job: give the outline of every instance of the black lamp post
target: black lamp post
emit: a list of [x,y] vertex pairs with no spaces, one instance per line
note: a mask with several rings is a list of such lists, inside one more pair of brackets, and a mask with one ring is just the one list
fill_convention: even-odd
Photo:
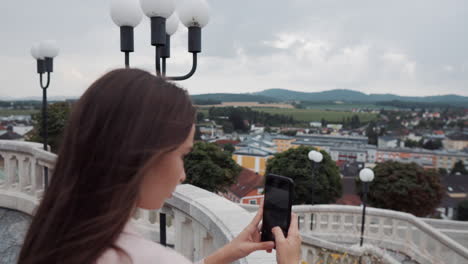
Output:
[[367,168],[365,168],[360,171],[359,176],[359,177],[363,184],[363,209],[362,216],[361,231],[360,246],[364,245],[363,244],[364,235],[365,221],[366,208],[367,196],[369,186],[368,186],[370,182],[372,182],[374,178],[374,173],[371,169]]
[[[53,72],[53,58],[57,56],[59,51],[57,47],[56,42],[52,40],[49,40],[33,44],[31,51],[31,55],[36,59],[37,63],[37,72],[39,75],[40,82],[40,86],[43,92],[42,109],[42,121],[43,143],[43,149],[47,151],[48,137],[47,114],[47,89],[50,83],[50,73]],[[48,185],[48,168],[44,166],[44,185],[46,189]],[[47,80],[45,84],[43,84],[43,74],[47,72]]]
[[[175,5],[174,0],[139,0],[139,5],[137,0],[112,0],[111,7],[111,16],[113,20],[121,29],[121,51],[125,53],[125,57],[126,67],[129,67],[129,52],[134,52],[133,28],[138,25],[141,20],[142,15],[141,11],[150,18],[151,26],[151,45],[155,47],[155,61],[156,75],[164,77],[169,80],[185,80],[191,77],[195,73],[197,66],[197,53],[201,53],[201,29],[209,22],[209,8],[205,0],[186,0],[183,5],[178,8],[177,12],[178,16],[174,13],[175,9]],[[170,56],[170,37],[177,29],[179,22],[178,15],[181,21],[188,29],[188,50],[192,55],[192,66],[190,71],[186,74],[182,76],[166,76],[167,60]]]
[[311,162],[312,170],[311,175],[312,179],[312,183],[311,198],[312,204],[314,203],[313,199],[314,195],[315,179],[316,170],[317,170],[319,166],[321,161],[323,160],[323,156],[320,152],[315,150],[311,150],[308,154],[308,157]]

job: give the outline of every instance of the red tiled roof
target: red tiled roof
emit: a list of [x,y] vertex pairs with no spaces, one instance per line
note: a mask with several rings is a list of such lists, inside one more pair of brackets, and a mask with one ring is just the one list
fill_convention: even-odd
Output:
[[240,143],[240,141],[232,140],[218,140],[214,142],[215,144],[220,145],[230,144],[235,145],[239,143]]
[[359,196],[354,194],[344,194],[341,198],[336,201],[336,204],[345,205],[352,205],[357,206],[361,205],[361,201]]
[[239,198],[242,198],[252,190],[255,189],[263,184],[263,176],[256,173],[248,169],[244,168],[243,169],[238,178],[238,182],[235,184],[229,187],[229,191],[231,192]]

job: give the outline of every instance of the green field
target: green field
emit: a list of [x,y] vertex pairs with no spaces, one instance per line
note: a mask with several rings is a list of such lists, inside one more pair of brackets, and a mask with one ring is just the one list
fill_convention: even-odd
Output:
[[0,116],[4,116],[19,115],[30,115],[41,112],[38,110],[15,110],[1,109],[0,112]]
[[[347,111],[334,111],[311,109],[299,109],[265,108],[252,108],[252,110],[266,112],[271,114],[290,115],[295,119],[299,121],[310,122],[319,121],[323,118],[329,122],[341,122],[345,118],[349,117],[350,118],[354,115],[358,115],[361,122],[366,122],[377,119],[377,114],[367,113],[355,113]],[[197,110],[203,113],[207,118],[208,114],[208,109],[202,108]]]
[[377,114],[365,113],[356,113],[345,111],[332,111],[312,109],[290,109],[268,108],[252,108],[256,111],[261,111],[273,114],[291,115],[295,119],[299,121],[311,122],[315,121],[319,121],[323,118],[329,122],[341,122],[343,118],[350,118],[354,115],[358,115],[361,122],[367,122],[373,120],[377,118]]
[[353,109],[363,109],[378,110],[382,109],[389,110],[393,110],[398,109],[398,108],[390,106],[381,106],[373,104],[366,104],[360,103],[362,104],[354,103],[346,103],[340,104],[334,103],[336,104],[330,103],[315,103],[313,104],[309,104],[304,107],[308,109],[325,110],[349,111]]

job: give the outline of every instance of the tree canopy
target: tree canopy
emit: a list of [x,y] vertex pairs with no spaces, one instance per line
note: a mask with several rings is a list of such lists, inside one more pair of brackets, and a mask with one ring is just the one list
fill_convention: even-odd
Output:
[[[414,163],[404,163],[393,161],[389,161],[378,164],[374,169],[375,179],[370,183],[368,197],[370,206],[406,212],[422,217],[433,213],[442,200],[444,190],[440,180],[440,176],[437,171],[432,169],[426,170]],[[357,181],[357,190],[361,190],[359,181]]]
[[[62,136],[70,114],[71,108],[68,103],[64,102],[56,102],[48,105],[47,112],[48,116],[47,120],[48,130],[48,143],[51,147],[52,152],[57,152],[59,148]],[[42,116],[42,112],[32,115],[33,129],[32,133],[29,138],[27,138],[28,141],[39,142],[43,142]]]
[[301,146],[277,154],[267,162],[266,174],[271,173],[288,177],[294,180],[295,184],[293,204],[326,204],[334,202],[342,195],[342,187],[339,169],[329,155],[325,151],[321,151],[323,159],[319,166],[315,170],[314,178],[312,178],[312,164],[308,157],[308,152],[315,149],[311,147]]
[[457,211],[457,220],[464,221],[468,221],[468,200],[463,200],[458,204]]
[[223,151],[220,147],[213,143],[209,143],[200,141],[194,144],[192,152],[187,155],[184,160],[184,164],[186,173],[186,183],[194,185],[212,192],[226,192],[228,187],[236,183],[238,176],[241,172],[241,168],[232,158],[231,154],[227,151]]
[[468,174],[467,170],[466,170],[464,162],[461,160],[460,160],[455,163],[453,168],[452,169],[451,173],[454,174],[458,172],[459,173],[464,175]]

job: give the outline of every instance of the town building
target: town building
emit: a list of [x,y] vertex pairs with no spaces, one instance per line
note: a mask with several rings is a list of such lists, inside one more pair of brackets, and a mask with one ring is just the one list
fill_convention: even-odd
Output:
[[445,149],[452,150],[461,150],[468,149],[468,134],[459,132],[448,136],[443,140],[443,144]]
[[261,175],[252,171],[249,169],[243,168],[238,178],[237,183],[229,187],[228,192],[221,195],[230,200],[237,203],[246,204],[261,204],[263,201],[264,194],[263,196],[264,177]]

